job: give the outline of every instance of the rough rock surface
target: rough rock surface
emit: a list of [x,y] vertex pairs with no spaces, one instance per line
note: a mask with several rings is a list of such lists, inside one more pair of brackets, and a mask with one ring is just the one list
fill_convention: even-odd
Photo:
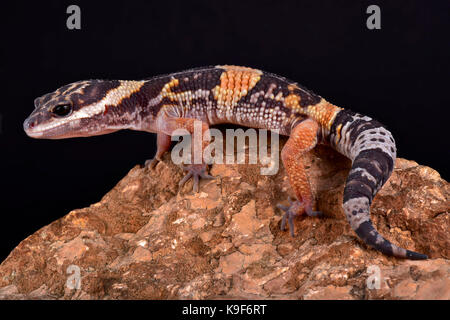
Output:
[[[350,161],[324,146],[309,152],[308,164],[312,187],[316,196],[316,208],[326,213],[324,218],[299,217],[295,222],[296,238],[279,229],[281,213],[275,206],[280,202],[285,202],[291,191],[283,168],[274,176],[260,176],[260,165],[213,165],[210,172],[218,178],[212,181],[202,181],[199,194],[192,194],[192,181],[179,190],[178,182],[182,177],[182,170],[167,160],[158,164],[155,170],[136,166],[101,201],[86,208],[73,211],[30,236],[20,243],[0,266],[0,299],[263,299],[450,299],[449,185],[435,170],[404,159],[398,159],[394,173],[375,199],[372,208],[372,218],[379,232],[392,242],[403,247],[428,254],[432,258],[426,261],[408,261],[385,256],[367,247],[358,239],[346,222],[342,207],[343,186],[350,167]],[[72,274],[71,264],[79,268],[81,278],[80,289],[72,289],[66,284]]]

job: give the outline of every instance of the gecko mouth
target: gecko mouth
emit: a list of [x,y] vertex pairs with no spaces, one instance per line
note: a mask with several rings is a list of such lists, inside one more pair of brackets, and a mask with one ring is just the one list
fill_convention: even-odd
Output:
[[41,130],[25,129],[26,134],[30,137],[33,138],[38,138],[53,139],[51,138],[57,139],[61,139],[70,136],[67,136],[66,130],[63,130],[62,125],[60,126],[49,129]]
[[39,139],[39,138],[44,139],[60,139],[74,137],[79,135],[74,135],[70,129],[70,123],[66,123],[43,128],[42,126],[36,124],[31,119],[25,119],[23,126],[25,132],[29,137]]
[[24,130],[29,137],[39,139],[61,139],[72,138],[85,137],[99,135],[114,132],[121,128],[104,128],[97,126],[89,126],[85,124],[81,126],[80,120],[71,120],[73,121],[58,124],[48,125],[37,125],[29,119],[26,119],[23,125]]

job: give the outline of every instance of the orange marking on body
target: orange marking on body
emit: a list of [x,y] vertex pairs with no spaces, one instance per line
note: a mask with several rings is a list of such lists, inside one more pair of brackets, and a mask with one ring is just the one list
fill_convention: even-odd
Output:
[[339,139],[340,141],[341,135],[342,124],[339,124],[336,130],[337,134],[336,143]]
[[330,130],[335,117],[338,112],[343,109],[330,103],[323,99],[319,103],[315,105],[311,105],[306,108],[306,114],[316,120],[320,125],[328,130]]
[[300,102],[300,98],[298,95],[294,94],[291,94],[287,96],[284,101],[286,106],[287,107],[294,110],[294,111],[299,110],[301,109]]
[[220,84],[214,88],[214,97],[220,104],[232,105],[245,95],[257,84],[261,77],[262,73],[260,70],[245,67],[233,66],[217,66],[217,67],[225,70],[220,77]]

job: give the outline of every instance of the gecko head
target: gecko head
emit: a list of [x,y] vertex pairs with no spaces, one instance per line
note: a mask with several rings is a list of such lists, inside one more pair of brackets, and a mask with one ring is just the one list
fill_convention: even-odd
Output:
[[88,80],[76,82],[62,87],[51,93],[46,94],[34,100],[35,109],[31,114],[24,122],[23,126],[27,135],[33,138],[54,139],[58,139],[98,135],[116,131],[108,126],[106,114],[109,105],[120,92],[114,93],[113,91],[121,87],[121,81]]

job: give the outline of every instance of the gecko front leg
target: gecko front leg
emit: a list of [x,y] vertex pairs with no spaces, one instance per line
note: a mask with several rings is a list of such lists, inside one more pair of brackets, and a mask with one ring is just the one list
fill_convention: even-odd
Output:
[[157,164],[161,161],[164,154],[169,151],[171,144],[171,136],[161,132],[157,134],[157,150],[156,154],[154,158],[145,162],[145,166],[149,166],[153,170]]
[[285,231],[286,220],[289,224],[291,235],[294,236],[294,231],[293,218],[304,213],[310,216],[319,216],[323,213],[312,210],[312,194],[310,185],[303,162],[303,155],[317,145],[317,135],[319,127],[316,121],[310,119],[306,119],[294,127],[288,140],[282,149],[281,156],[283,164],[286,170],[292,187],[297,197],[297,201],[290,201],[290,207],[279,205],[277,207],[285,211],[280,228]]
[[[157,157],[160,150],[161,152],[160,156],[166,152],[170,145],[170,138],[177,129],[186,129],[191,135],[193,137],[191,145],[191,155],[192,153],[191,163],[184,166],[183,170],[188,172],[179,184],[181,188],[190,178],[193,178],[193,191],[198,193],[200,178],[207,179],[215,179],[207,173],[207,166],[203,158],[203,151],[209,142],[210,141],[209,130],[209,125],[205,122],[197,119],[172,116],[170,111],[166,111],[160,116],[158,128],[158,146]],[[201,129],[201,142],[197,141],[194,141],[196,137],[195,131],[196,127],[196,121]],[[200,163],[196,163],[195,152],[199,152],[200,150],[201,154]]]

